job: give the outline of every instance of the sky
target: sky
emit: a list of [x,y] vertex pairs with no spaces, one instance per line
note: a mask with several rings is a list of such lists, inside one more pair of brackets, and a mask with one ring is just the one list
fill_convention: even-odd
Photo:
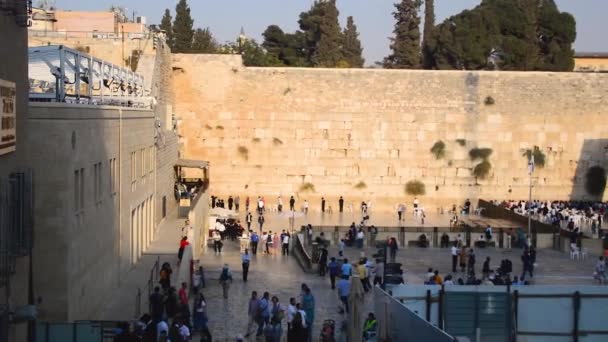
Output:
[[[243,27],[247,36],[261,42],[261,35],[268,25],[277,24],[286,32],[292,32],[299,28],[297,23],[300,13],[309,9],[314,0],[188,0],[195,27],[209,27],[219,42],[234,41]],[[347,16],[353,16],[359,31],[364,50],[364,56],[368,65],[380,60],[389,53],[389,38],[392,33],[394,22],[391,14],[395,0],[338,0],[338,7],[340,11],[340,21],[344,28]],[[573,14],[577,22],[577,39],[575,43],[575,49],[580,52],[608,52],[608,40],[604,35],[608,30],[608,20],[604,17],[608,10],[608,0],[556,0],[561,10]],[[148,24],[159,23],[165,8],[170,8],[174,17],[175,0],[55,0],[56,7],[60,9],[83,10],[106,10],[113,4],[127,8],[131,16],[134,10],[136,16],[145,16]],[[435,0],[437,22],[468,8],[474,8],[481,0]]]

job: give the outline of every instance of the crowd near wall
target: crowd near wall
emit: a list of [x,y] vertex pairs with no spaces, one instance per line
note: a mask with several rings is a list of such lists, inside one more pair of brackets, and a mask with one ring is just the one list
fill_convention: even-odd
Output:
[[[501,72],[340,69],[258,68],[243,67],[240,55],[190,55],[176,54],[173,58],[176,111],[180,117],[181,152],[184,158],[210,160],[212,169],[210,193],[221,196],[235,195],[275,197],[297,195],[300,205],[305,197],[314,207],[323,195],[336,210],[339,195],[347,197],[347,203],[370,199],[376,208],[392,208],[400,201],[410,201],[413,196],[405,196],[404,184],[417,179],[425,184],[426,195],[421,196],[423,203],[446,206],[471,198],[527,198],[529,185],[525,152],[537,145],[546,157],[545,168],[537,167],[534,177],[534,197],[542,199],[569,199],[573,193],[580,198],[586,197],[581,171],[593,165],[608,166],[607,147],[587,142],[608,138],[608,74],[521,72]],[[483,159],[471,160],[470,151],[477,148],[488,148],[493,151],[487,160],[492,167],[485,180],[474,176],[472,170]],[[429,150],[440,140],[446,145],[440,160]]]

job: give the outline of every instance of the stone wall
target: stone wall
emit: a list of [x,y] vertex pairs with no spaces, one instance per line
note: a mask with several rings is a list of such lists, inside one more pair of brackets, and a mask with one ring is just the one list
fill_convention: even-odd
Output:
[[[517,72],[415,71],[326,69],[254,68],[243,67],[239,56],[209,55],[174,55],[175,112],[179,115],[183,158],[208,159],[211,163],[211,194],[272,197],[295,195],[316,205],[322,195],[336,208],[336,198],[342,194],[349,201],[372,200],[376,208],[392,209],[397,202],[413,200],[403,192],[407,181],[420,180],[427,186],[422,201],[430,206],[460,203],[466,198],[528,198],[527,159],[522,156],[526,149],[538,146],[546,156],[546,165],[534,174],[534,197],[544,199],[569,199],[572,193],[584,198],[582,172],[592,165],[608,166],[607,147],[592,142],[608,138],[608,75],[600,74]],[[493,151],[489,159],[492,167],[487,179],[475,179],[471,169],[481,161],[470,161],[469,151],[475,148],[489,148]],[[440,139],[446,145],[444,158],[436,159],[429,149]],[[303,183],[313,183],[315,191],[300,191]]]

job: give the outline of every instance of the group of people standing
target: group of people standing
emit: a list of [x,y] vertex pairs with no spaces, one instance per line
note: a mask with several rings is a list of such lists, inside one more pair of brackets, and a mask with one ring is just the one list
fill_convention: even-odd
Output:
[[275,295],[271,296],[269,292],[264,292],[260,298],[257,291],[253,291],[250,299],[248,303],[248,321],[246,338],[254,334],[258,338],[263,336],[267,342],[281,342],[284,331],[284,325],[286,322],[287,334],[287,342],[312,342],[312,333],[315,311],[315,298],[307,284],[302,284],[300,296],[289,298],[289,304],[285,305],[281,304],[278,296]]

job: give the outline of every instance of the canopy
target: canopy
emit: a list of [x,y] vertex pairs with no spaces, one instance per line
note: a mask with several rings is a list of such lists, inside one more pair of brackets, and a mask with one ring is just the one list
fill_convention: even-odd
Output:
[[209,163],[210,162],[201,160],[185,159],[178,159],[175,165],[175,166],[189,168],[196,168],[205,169],[209,167]]

